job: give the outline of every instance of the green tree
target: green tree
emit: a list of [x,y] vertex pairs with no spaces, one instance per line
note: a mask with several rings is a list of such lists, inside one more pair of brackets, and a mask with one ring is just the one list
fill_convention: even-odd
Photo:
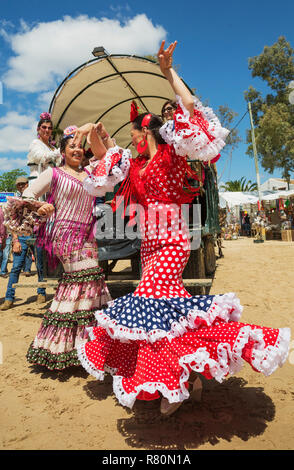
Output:
[[[294,106],[290,103],[289,96],[291,89],[289,86],[294,77],[294,51],[289,42],[286,41],[285,37],[280,37],[276,43],[271,46],[265,46],[263,52],[258,56],[249,59],[249,68],[252,73],[252,77],[258,77],[264,81],[268,87],[268,93],[263,96],[261,92],[250,86],[248,90],[244,93],[246,101],[251,101],[258,157],[263,168],[271,173],[276,169],[281,169],[283,177],[288,181],[290,180],[290,174],[294,169]],[[248,148],[246,153],[252,157],[253,151],[251,137],[251,130],[247,130],[247,138]]]
[[238,192],[249,192],[256,191],[257,189],[257,183],[253,182],[249,179],[247,182],[245,177],[240,178],[242,179],[228,181],[223,185],[219,188],[225,190],[223,191]]
[[0,177],[0,191],[5,192],[16,192],[16,188],[15,183],[16,179],[21,176],[27,176],[27,174],[24,170],[20,169],[16,169],[6,172],[4,172]]
[[221,175],[218,176],[218,181],[221,180],[226,168],[228,163],[231,162],[234,150],[242,140],[239,135],[238,129],[234,127],[235,120],[238,114],[227,106],[229,105],[220,105],[216,111],[216,115],[217,115],[223,127],[227,128],[230,132],[226,139],[226,146],[223,148],[222,153],[227,153],[228,155]]
[[227,128],[230,132],[226,139],[226,145],[223,150],[223,152],[227,152],[231,154],[238,145],[242,140],[239,135],[238,130],[233,125],[238,114],[234,111],[227,106],[229,105],[220,105],[217,110],[216,113],[223,127]]

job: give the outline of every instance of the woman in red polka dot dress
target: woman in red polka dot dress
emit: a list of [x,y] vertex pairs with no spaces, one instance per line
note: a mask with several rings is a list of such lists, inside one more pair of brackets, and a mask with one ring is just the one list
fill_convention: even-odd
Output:
[[[214,378],[220,382],[229,374],[234,374],[240,370],[245,360],[257,371],[269,375],[286,360],[290,338],[289,328],[274,329],[240,322],[242,307],[234,292],[220,295],[192,296],[183,287],[182,273],[190,254],[190,243],[188,230],[181,212],[181,204],[191,202],[195,195],[183,189],[189,170],[186,158],[207,161],[216,157],[225,144],[224,140],[229,132],[221,126],[211,109],[203,107],[199,101],[192,96],[172,68],[172,56],[176,43],[171,44],[165,51],[163,42],[158,54],[161,69],[175,91],[178,107],[173,120],[163,124],[158,116],[146,113],[133,118],[132,141],[140,154],[133,160],[129,150],[124,150],[116,146],[107,150],[106,154],[85,182],[85,187],[92,193],[100,197],[125,178],[123,195],[130,194],[131,200],[140,204],[142,278],[135,292],[108,302],[108,309],[95,312],[98,327],[89,329],[91,340],[78,348],[78,356],[85,369],[99,380],[103,380],[105,371],[111,372],[113,376],[113,386],[116,397],[122,405],[132,407],[136,399],[150,400],[162,397],[160,409],[163,414],[171,415],[192,392],[199,393],[201,386],[200,373],[207,378]],[[86,126],[75,133],[78,141],[86,132]],[[195,371],[197,379],[189,385],[189,379]],[[102,139],[107,139],[104,127],[100,126],[103,131]]]

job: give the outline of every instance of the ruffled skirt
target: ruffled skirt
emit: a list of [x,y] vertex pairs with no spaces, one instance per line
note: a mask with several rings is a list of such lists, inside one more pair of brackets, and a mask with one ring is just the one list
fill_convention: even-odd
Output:
[[157,398],[161,395],[167,398],[169,402],[179,402],[188,398],[187,382],[191,371],[197,372],[209,379],[213,378],[220,382],[229,374],[234,374],[240,371],[245,361],[256,371],[269,375],[286,361],[291,333],[288,328],[274,329],[240,322],[242,308],[235,294],[192,296],[184,289],[181,275],[189,255],[189,244],[184,233],[176,238],[163,241],[145,240],[141,247],[143,275],[139,285],[135,292],[109,302],[107,309],[95,312],[97,326],[88,329],[91,341],[78,345],[77,351],[80,362],[87,371],[99,380],[103,380],[105,372],[110,372],[113,376],[113,390],[120,403],[125,406],[132,407],[136,399],[148,400]]
[[77,347],[89,340],[87,327],[93,327],[97,325],[94,314],[95,310],[102,308],[111,298],[104,279],[103,271],[98,265],[98,253],[96,242],[87,242],[82,249],[73,251],[70,255],[65,257],[59,252],[58,257],[64,266],[64,274],[59,283],[50,308],[46,311],[39,330],[27,353],[27,362],[44,366],[51,370],[61,370],[67,367],[80,364],[77,355]]

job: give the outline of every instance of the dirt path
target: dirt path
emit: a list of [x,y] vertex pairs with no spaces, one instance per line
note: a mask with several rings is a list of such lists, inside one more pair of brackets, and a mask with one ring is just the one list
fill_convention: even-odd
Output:
[[[213,380],[204,382],[203,402],[197,405],[188,401],[169,419],[159,416],[158,403],[148,403],[137,402],[131,411],[120,406],[112,393],[111,377],[107,376],[105,383],[99,383],[80,368],[70,369],[62,373],[54,373],[28,365],[25,358],[27,348],[38,330],[44,310],[50,305],[49,301],[41,310],[35,302],[36,289],[18,288],[15,308],[1,313],[0,318],[3,359],[0,367],[1,419],[0,442],[1,449],[77,449],[104,449],[108,450],[145,449],[198,449],[202,450],[249,449],[294,449],[294,407],[293,403],[294,341],[291,346],[291,353],[283,368],[267,378],[255,372],[246,364],[241,372],[219,384]],[[218,265],[211,293],[236,292],[244,308],[242,321],[275,327],[290,327],[294,333],[294,243],[268,241],[262,244],[255,244],[250,238],[224,242],[224,258],[218,260]],[[6,288],[7,280],[0,279],[0,295],[2,301]],[[21,282],[37,281],[35,276],[31,278],[21,278]],[[47,291],[51,300],[54,292],[52,288]],[[123,270],[126,266],[121,263],[116,270]]]

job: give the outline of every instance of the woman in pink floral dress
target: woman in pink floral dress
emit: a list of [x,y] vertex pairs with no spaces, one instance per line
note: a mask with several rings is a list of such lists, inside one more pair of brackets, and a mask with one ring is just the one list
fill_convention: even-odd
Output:
[[[111,298],[105,283],[102,270],[98,264],[98,254],[97,243],[93,235],[93,212],[95,197],[88,194],[83,187],[83,181],[87,174],[84,170],[80,168],[84,152],[82,148],[73,144],[73,127],[66,129],[60,148],[65,160],[64,166],[57,168],[49,168],[42,173],[23,194],[23,199],[11,198],[6,209],[6,217],[8,221],[16,207],[23,227],[27,230],[32,227],[37,220],[38,215],[48,217],[45,223],[39,225],[38,244],[46,249],[53,265],[57,259],[61,261],[64,269],[64,273],[60,281],[50,308],[45,312],[43,320],[39,330],[27,353],[27,360],[31,363],[45,366],[51,370],[61,370],[69,366],[79,365],[76,348],[88,339],[87,327],[96,325],[94,311],[103,307]],[[47,203],[37,202],[38,198],[48,192]],[[11,218],[8,222],[14,230],[22,230]],[[31,211],[35,205],[35,212]]]

